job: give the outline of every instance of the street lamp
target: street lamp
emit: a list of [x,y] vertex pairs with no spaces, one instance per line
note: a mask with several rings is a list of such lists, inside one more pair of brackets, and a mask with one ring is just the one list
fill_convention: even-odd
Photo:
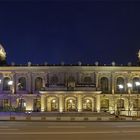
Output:
[[11,117],[11,99],[12,89],[13,81],[11,80],[7,82],[9,83],[8,84],[10,88],[10,119]]

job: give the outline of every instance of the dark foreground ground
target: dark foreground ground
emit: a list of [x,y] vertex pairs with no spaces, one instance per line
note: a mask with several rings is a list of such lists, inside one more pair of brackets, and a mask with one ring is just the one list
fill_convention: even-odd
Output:
[[140,122],[27,122],[5,121],[1,121],[0,124],[0,140],[140,140]]

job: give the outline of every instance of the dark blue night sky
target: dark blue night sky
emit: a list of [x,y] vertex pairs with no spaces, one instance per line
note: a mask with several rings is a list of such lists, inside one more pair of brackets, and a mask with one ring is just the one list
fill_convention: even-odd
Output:
[[51,2],[47,1],[38,1],[32,2],[34,1],[26,2],[25,1],[19,2],[0,2],[0,41],[4,47],[7,53],[7,57],[8,63],[14,62],[18,64],[24,64],[30,61],[35,64],[40,64],[46,61],[49,63],[60,63],[62,60],[66,63],[76,63],[81,60],[84,63],[92,64],[96,61],[107,64],[111,64],[112,61],[114,61],[118,64],[126,64],[130,61],[132,62],[136,62],[137,58],[136,54],[140,48],[140,2],[107,2],[79,1],[73,2],[69,1],[55,1]]

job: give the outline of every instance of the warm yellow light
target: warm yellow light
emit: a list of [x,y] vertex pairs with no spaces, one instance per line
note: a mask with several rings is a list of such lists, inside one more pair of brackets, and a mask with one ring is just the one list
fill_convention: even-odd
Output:
[[86,102],[89,103],[90,102],[87,98]]
[[119,86],[118,84],[119,88],[119,89],[123,89],[124,87],[124,86],[120,84]]
[[69,99],[70,103],[74,102],[71,100],[70,100]]
[[127,83],[127,85],[130,89],[132,86],[132,84],[131,83]]
[[13,85],[13,81],[11,79],[9,82],[8,80],[8,85],[11,85],[9,86]]
[[140,86],[140,82],[135,82],[136,86]]
[[51,101],[54,103],[57,101],[55,99]]

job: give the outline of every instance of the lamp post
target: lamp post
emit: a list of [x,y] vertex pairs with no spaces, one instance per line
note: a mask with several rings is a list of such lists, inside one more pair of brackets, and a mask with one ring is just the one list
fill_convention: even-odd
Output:
[[10,119],[11,117],[11,99],[12,89],[13,81],[11,80],[7,82],[9,83],[8,84],[10,88]]
[[128,91],[129,96],[128,101],[128,117],[130,115],[131,117],[131,92],[132,84],[131,83],[127,83]]

